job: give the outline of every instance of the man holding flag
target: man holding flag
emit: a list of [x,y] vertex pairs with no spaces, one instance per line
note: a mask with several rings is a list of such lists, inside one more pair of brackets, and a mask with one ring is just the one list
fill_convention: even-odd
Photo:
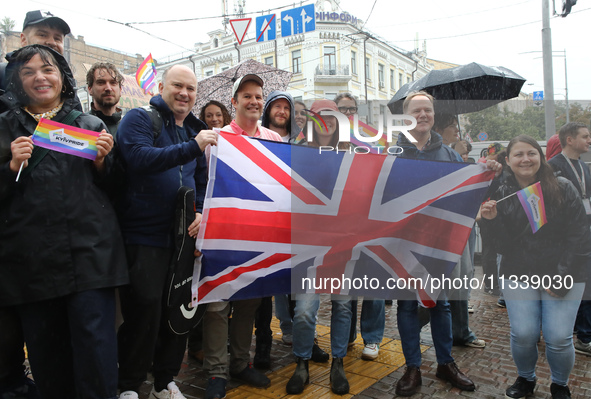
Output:
[[[412,142],[403,134],[399,135],[399,139],[397,145],[403,148],[403,153],[399,156],[407,158],[452,162],[462,162],[461,156],[443,143],[441,136],[432,130],[434,123],[434,112],[433,97],[425,92],[418,92],[408,95],[403,104],[403,112],[416,118],[417,125],[414,129],[409,131],[416,142]],[[420,327],[417,300],[398,300],[397,321],[407,368],[403,376],[398,382],[396,388],[396,394],[402,396],[410,396],[416,393],[422,382],[420,369],[421,363],[420,338]],[[454,386],[462,390],[471,391],[475,390],[475,385],[468,377],[459,370],[451,354],[453,341],[452,332],[452,324],[450,306],[445,295],[445,291],[442,291],[434,307],[430,308],[431,328],[438,363],[436,376],[449,382]],[[500,164],[491,162],[491,167],[495,167],[495,172],[500,173]]]
[[187,228],[192,237],[196,236],[199,229],[206,182],[206,169],[203,151],[208,144],[216,144],[216,133],[206,129],[206,125],[190,112],[196,101],[197,80],[192,70],[184,66],[175,65],[166,70],[159,85],[160,94],[151,99],[152,112],[157,112],[161,121],[160,131],[157,137],[153,129],[153,122],[147,110],[137,108],[129,111],[119,126],[118,137],[121,154],[127,166],[126,176],[127,184],[120,216],[120,223],[125,242],[130,274],[130,285],[120,288],[121,309],[124,321],[119,330],[119,378],[120,398],[137,399],[139,390],[151,366],[154,377],[154,385],[150,397],[160,399],[184,399],[173,379],[178,373],[184,356],[187,335],[174,335],[163,318],[163,297],[166,287],[166,279],[173,251],[173,223],[175,204],[178,189],[183,185],[195,190],[196,220]]

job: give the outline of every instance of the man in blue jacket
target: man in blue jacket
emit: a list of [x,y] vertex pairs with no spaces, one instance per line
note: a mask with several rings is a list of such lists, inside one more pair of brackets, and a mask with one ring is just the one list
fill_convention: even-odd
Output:
[[163,317],[163,297],[166,287],[166,278],[173,250],[173,224],[177,191],[182,185],[195,189],[196,205],[196,220],[188,228],[191,237],[198,235],[207,177],[204,150],[208,144],[216,144],[217,135],[190,112],[196,101],[197,80],[193,72],[185,66],[175,65],[166,70],[159,85],[159,94],[151,99],[152,112],[158,112],[162,121],[159,134],[153,131],[153,122],[147,110],[139,108],[129,111],[119,125],[118,139],[121,155],[126,164],[126,177],[127,185],[119,211],[121,228],[125,242],[130,276],[130,284],[120,289],[121,308],[124,321],[118,332],[119,346],[119,378],[120,398],[131,399],[138,398],[138,392],[151,366],[155,383],[149,398],[164,399],[185,399],[172,379],[179,373],[186,346],[186,335],[175,335],[169,330]]
[[[463,162],[459,154],[443,143],[441,136],[432,130],[434,122],[434,112],[433,97],[425,92],[418,92],[408,95],[403,104],[403,113],[415,117],[417,125],[410,133],[417,142],[412,143],[404,134],[399,134],[398,145],[404,149],[400,157],[428,160],[455,162]],[[398,382],[396,388],[396,394],[400,396],[410,396],[416,393],[422,382],[420,369],[421,363],[420,338],[420,327],[417,300],[398,300],[397,320],[403,352],[406,362],[406,372]],[[436,376],[449,382],[454,386],[462,390],[471,391],[475,389],[474,383],[459,370],[451,354],[453,341],[452,334],[452,323],[450,307],[443,290],[435,307],[430,309],[432,337],[436,351],[437,369]]]

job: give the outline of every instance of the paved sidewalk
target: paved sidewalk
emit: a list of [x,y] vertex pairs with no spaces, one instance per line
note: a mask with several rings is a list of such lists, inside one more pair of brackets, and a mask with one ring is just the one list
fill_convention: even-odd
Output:
[[[404,372],[404,360],[401,353],[396,322],[396,303],[392,306],[386,306],[386,325],[385,338],[377,361],[369,362],[360,359],[362,344],[360,334],[354,348],[348,352],[345,364],[351,385],[351,395],[340,396],[330,393],[328,377],[330,363],[320,364],[310,363],[311,382],[302,395],[290,396],[285,393],[285,385],[293,372],[294,366],[291,349],[280,341],[281,334],[275,319],[272,327],[275,334],[272,352],[272,370],[267,373],[273,382],[268,389],[255,389],[229,381],[227,398],[355,398],[364,399],[395,398],[395,384]],[[471,302],[476,310],[470,317],[471,328],[480,339],[484,339],[487,344],[486,349],[476,349],[464,347],[454,347],[453,354],[459,367],[475,381],[477,387],[475,392],[463,392],[435,377],[436,359],[428,325],[424,328],[421,336],[424,347],[422,372],[423,386],[413,399],[462,397],[485,398],[503,398],[505,389],[516,379],[516,370],[510,354],[509,333],[509,323],[506,310],[497,306],[497,298],[486,294],[479,290],[473,290]],[[186,357],[177,383],[187,398],[203,398],[207,377],[200,364],[192,359]],[[575,365],[569,384],[574,399],[591,398],[591,358],[576,353]],[[538,346],[540,354],[537,367],[538,384],[534,396],[539,399],[551,398],[549,390],[550,374],[545,355],[545,345],[543,339]],[[329,332],[330,318],[330,304],[328,296],[323,296],[319,316],[320,345],[327,351],[330,346]],[[152,385],[148,381],[142,388],[141,399],[147,398]],[[481,276],[482,270],[477,266],[476,277]],[[254,338],[252,350],[254,355]]]

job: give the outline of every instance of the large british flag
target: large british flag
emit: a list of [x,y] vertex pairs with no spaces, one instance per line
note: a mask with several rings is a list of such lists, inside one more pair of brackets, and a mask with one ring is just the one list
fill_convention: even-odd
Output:
[[[441,290],[434,281],[450,274],[463,252],[480,204],[494,174],[481,165],[423,161],[383,155],[328,152],[313,148],[266,141],[222,133],[211,154],[208,185],[202,223],[196,246],[204,255],[197,259],[193,281],[193,304],[269,296],[282,293],[310,292],[344,294],[385,298],[417,298],[426,306],[433,306]],[[414,288],[410,290],[392,287],[407,287],[412,279]]]

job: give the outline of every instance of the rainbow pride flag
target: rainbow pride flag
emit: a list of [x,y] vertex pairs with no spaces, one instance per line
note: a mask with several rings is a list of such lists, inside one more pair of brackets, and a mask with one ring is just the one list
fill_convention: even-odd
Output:
[[521,190],[516,193],[527,215],[533,233],[536,233],[547,221],[543,195],[540,181]]
[[[355,137],[353,125],[354,127],[353,117],[350,117],[351,128],[350,133],[350,142],[356,146],[361,146],[369,148],[370,153],[383,154],[387,154],[386,150],[388,146],[387,138],[385,133],[382,133],[382,135],[376,143],[376,141],[368,143],[361,141]],[[372,126],[368,125],[361,121],[358,121],[358,130],[361,135],[369,137],[375,137],[378,133],[377,129],[373,128]]]
[[143,89],[145,93],[151,93],[151,89],[155,86],[155,79],[157,74],[155,64],[152,57],[150,53],[142,63],[138,69],[136,73],[136,80],[139,86]]
[[97,155],[96,141],[100,133],[66,125],[46,119],[41,118],[32,137],[34,145],[56,151],[92,160],[95,160]]

